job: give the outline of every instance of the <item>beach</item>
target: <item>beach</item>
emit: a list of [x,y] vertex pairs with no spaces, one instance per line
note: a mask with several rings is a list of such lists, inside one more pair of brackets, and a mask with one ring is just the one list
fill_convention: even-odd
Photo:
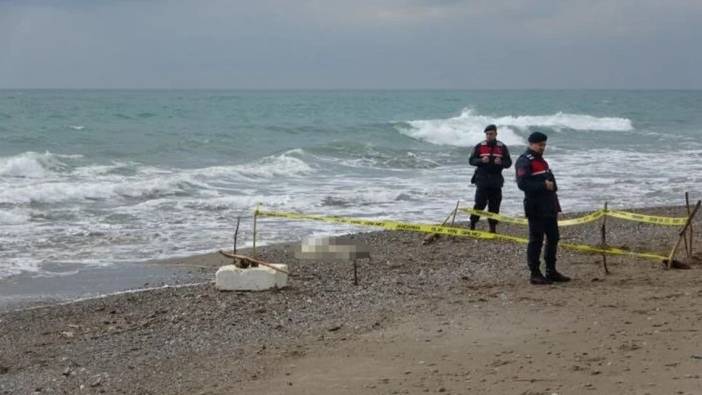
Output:
[[[273,244],[257,249],[258,258],[290,265],[289,286],[285,289],[261,292],[218,292],[211,282],[218,267],[229,262],[215,253],[148,263],[164,269],[160,281],[135,291],[42,307],[36,299],[22,309],[0,313],[0,393],[203,393],[320,394],[453,393],[536,394],[569,393],[697,393],[701,391],[702,344],[698,324],[702,317],[699,254],[689,260],[691,270],[663,270],[659,262],[629,257],[608,257],[611,274],[605,276],[598,255],[586,255],[560,249],[559,269],[576,280],[564,285],[535,287],[528,284],[522,244],[444,237],[430,245],[422,246],[423,234],[403,232],[366,232],[348,236],[369,246],[372,260],[359,262],[359,285],[354,287],[351,263],[299,261],[293,257],[294,244]],[[668,252],[675,239],[676,229],[618,220],[608,220],[608,244],[637,251]],[[561,228],[563,242],[599,243],[598,222],[583,226]],[[684,217],[684,207],[642,209],[642,213]],[[525,228],[503,224],[499,231],[523,236]],[[698,235],[694,247],[702,252]]]
[[436,1],[418,0],[265,2],[225,1],[0,1],[0,394],[223,394],[474,394],[563,395],[567,394],[702,395],[702,203],[702,83],[701,63],[702,1]]

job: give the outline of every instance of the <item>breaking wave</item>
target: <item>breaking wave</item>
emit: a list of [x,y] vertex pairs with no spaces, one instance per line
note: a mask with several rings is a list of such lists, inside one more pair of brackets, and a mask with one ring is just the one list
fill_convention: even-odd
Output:
[[630,131],[634,129],[631,120],[625,118],[609,117],[599,117],[583,114],[558,113],[551,115],[535,115],[503,116],[497,117],[477,114],[473,109],[465,108],[459,116],[446,119],[422,120],[415,120],[397,124],[396,128],[399,132],[412,138],[439,145],[471,146],[484,138],[483,131],[485,126],[489,124],[496,124],[499,128],[499,139],[510,145],[524,144],[524,139],[516,131],[526,131],[530,128],[540,127],[549,128],[557,131],[566,130],[586,131],[590,130],[603,131]]

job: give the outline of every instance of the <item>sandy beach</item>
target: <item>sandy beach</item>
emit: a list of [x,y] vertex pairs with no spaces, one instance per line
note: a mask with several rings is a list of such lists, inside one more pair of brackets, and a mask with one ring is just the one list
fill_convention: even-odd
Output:
[[[560,250],[559,268],[576,279],[567,285],[536,287],[527,284],[523,245],[458,238],[454,240],[444,238],[428,246],[421,246],[422,234],[399,232],[369,232],[350,236],[370,247],[372,262],[360,261],[360,285],[354,287],[349,263],[297,261],[293,256],[293,245],[272,245],[259,249],[259,256],[271,262],[287,262],[291,271],[288,288],[269,292],[218,292],[209,281],[218,267],[229,262],[217,253],[150,263],[168,273],[149,285],[156,288],[42,307],[36,298],[22,309],[0,313],[0,392],[10,394],[43,393],[214,394],[413,394],[417,393],[566,394],[593,393],[653,394],[662,393],[687,394],[702,393],[702,338],[699,323],[702,318],[700,274],[702,253],[690,259],[691,270],[663,270],[658,262],[627,257],[608,257],[611,275],[604,275],[599,257]],[[609,245],[665,253],[672,245],[677,229],[609,219]],[[598,224],[562,229],[562,241],[596,244],[600,237]],[[650,214],[685,216],[684,208],[658,208],[642,210]],[[499,231],[523,236],[526,229],[502,224]],[[700,238],[696,236],[695,249],[702,252]]]

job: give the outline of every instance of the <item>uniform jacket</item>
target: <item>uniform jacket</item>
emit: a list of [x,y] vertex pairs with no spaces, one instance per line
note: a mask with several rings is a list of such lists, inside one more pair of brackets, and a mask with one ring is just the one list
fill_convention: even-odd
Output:
[[[501,188],[504,183],[504,179],[502,175],[502,170],[511,167],[512,161],[507,146],[496,140],[490,143],[484,141],[478,144],[473,149],[469,161],[470,165],[477,167],[470,183],[476,184],[477,188]],[[483,157],[488,157],[490,162],[486,163],[481,162]],[[502,164],[495,164],[495,158],[501,158]]]
[[[557,186],[555,178],[549,167],[548,163],[544,160],[542,156],[529,149],[525,153],[520,156],[515,164],[516,175],[517,186],[525,193],[524,206],[526,217],[556,217],[561,210],[557,194]],[[545,184],[546,180],[554,182],[554,191],[547,190]]]

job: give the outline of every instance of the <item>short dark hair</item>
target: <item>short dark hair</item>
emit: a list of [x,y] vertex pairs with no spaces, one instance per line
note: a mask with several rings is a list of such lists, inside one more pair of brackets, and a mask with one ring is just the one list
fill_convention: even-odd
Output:
[[497,129],[496,125],[492,124],[489,124],[484,130],[485,134],[486,133],[490,131],[497,131]]

